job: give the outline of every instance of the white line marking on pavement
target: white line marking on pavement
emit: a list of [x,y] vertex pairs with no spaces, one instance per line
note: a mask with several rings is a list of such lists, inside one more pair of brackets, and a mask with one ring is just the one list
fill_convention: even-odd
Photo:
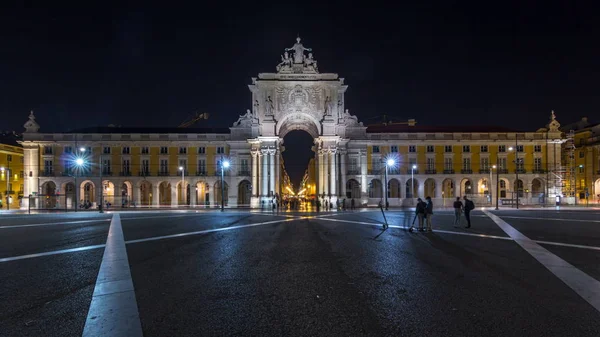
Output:
[[0,263],[18,260],[33,258],[54,255],[68,253],[84,251],[96,249],[106,247],[103,243],[102,245],[96,245],[80,247],[60,250],[31,254],[24,255],[4,258],[0,258]]
[[89,220],[73,221],[57,222],[45,223],[31,224],[15,225],[1,226],[0,224],[0,229],[18,228],[25,227],[49,226],[53,225],[74,224],[87,223],[102,222],[106,222],[111,220],[109,219],[99,219],[95,220]]
[[524,235],[499,217],[487,211],[484,211],[489,217],[519,245],[545,267],[600,312],[600,282],[549,251]]
[[600,247],[591,246],[585,245],[581,245],[565,243],[546,241],[534,240],[536,243],[541,244],[551,245],[568,247],[575,248],[580,248],[587,249],[596,250],[600,251]]
[[83,337],[100,336],[121,336],[134,337],[143,336],[129,265],[120,218],[120,214],[114,214],[109,231],[103,257],[83,332]]
[[215,232],[224,231],[243,228],[259,226],[276,223],[294,221],[299,219],[291,219],[282,219],[251,224],[231,226],[229,227],[217,228],[198,231],[181,233],[162,236],[131,240],[124,242],[127,244],[144,242],[151,241],[166,239],[170,238],[183,237],[192,235],[196,235]]
[[556,221],[577,222],[591,222],[600,223],[600,220],[593,220],[575,219],[555,218],[535,217],[512,216],[511,216],[500,215],[504,218],[518,219],[535,220],[539,220]]

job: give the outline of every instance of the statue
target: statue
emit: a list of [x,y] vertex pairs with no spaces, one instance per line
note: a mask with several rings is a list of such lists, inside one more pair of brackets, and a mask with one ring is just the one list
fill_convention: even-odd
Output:
[[258,100],[255,100],[255,104],[253,105],[254,113],[255,116],[258,116],[259,104]]
[[291,66],[292,60],[289,56],[289,54],[286,50],[284,53],[285,54],[281,56],[282,60],[283,61],[279,63],[276,68],[279,73],[282,69],[283,69],[292,67]]
[[304,61],[305,67],[310,68],[315,71],[318,71],[317,64],[317,62],[314,58],[313,60],[313,54],[311,53],[309,53],[307,58]]
[[242,115],[239,116],[238,120],[234,123],[234,127],[237,126],[247,126],[251,125],[254,121],[254,116],[250,110],[251,109],[247,109],[246,112],[246,114]]
[[324,103],[324,109],[325,115],[329,115],[331,111],[330,110],[330,104],[331,100],[329,96],[327,96]]
[[294,63],[297,64],[302,64],[304,60],[304,51],[312,52],[311,51],[313,50],[310,48],[306,48],[300,43],[301,39],[300,37],[297,37],[296,41],[298,42],[294,44],[294,46],[290,48],[286,48],[285,51],[294,51]]
[[554,111],[552,109],[551,114],[551,119],[552,121],[556,120],[556,116]]
[[274,106],[270,96],[268,96],[266,100],[266,115],[271,115],[273,114]]

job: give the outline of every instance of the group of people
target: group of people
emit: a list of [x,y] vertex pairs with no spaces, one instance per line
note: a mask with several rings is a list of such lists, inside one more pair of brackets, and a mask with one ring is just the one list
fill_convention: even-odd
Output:
[[[417,204],[415,210],[415,217],[409,231],[413,232],[414,223],[418,218],[418,231],[432,232],[433,203],[431,197],[427,196],[424,201],[420,198],[417,199]],[[475,207],[473,201],[464,196],[464,205],[459,196],[453,204],[455,215],[454,227],[460,226],[462,213],[464,213],[467,224],[466,228],[471,228],[471,222],[470,213]]]

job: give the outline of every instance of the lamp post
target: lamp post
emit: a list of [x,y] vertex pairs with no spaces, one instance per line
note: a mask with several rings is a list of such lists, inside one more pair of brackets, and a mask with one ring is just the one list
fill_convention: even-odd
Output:
[[385,209],[388,210],[388,196],[389,192],[388,179],[388,171],[389,167],[393,167],[395,164],[395,160],[391,158],[387,159],[385,167]]
[[104,189],[102,177],[103,170],[102,153],[100,153],[99,158],[99,165],[100,171],[99,175],[100,179],[100,198],[99,213],[104,213],[103,208],[103,200]]
[[516,186],[516,208],[519,209],[519,176],[518,178],[519,171],[519,167],[518,148],[518,134],[515,134],[515,160],[516,168],[515,172],[516,176],[516,182],[515,180]]
[[224,209],[224,170],[225,168],[229,168],[230,164],[229,161],[223,161],[223,157],[221,157],[221,210],[223,213]]
[[411,192],[412,196],[411,200],[414,200],[414,171],[417,167],[417,165],[415,163],[411,168]]
[[490,198],[490,204],[493,204],[493,196],[492,192],[493,180],[492,172],[493,174],[493,169],[496,169],[497,166],[496,165],[492,165],[492,169],[491,167],[489,174],[490,174],[490,182],[488,183],[488,187]]
[[75,210],[77,213],[78,206],[79,206],[77,198],[77,188],[78,190],[77,183],[77,170],[81,168],[85,163],[84,159],[80,157],[79,157],[75,159],[76,168],[75,172],[73,172],[75,192]]
[[[7,168],[1,167],[0,166],[0,171],[4,172],[6,180],[6,198],[7,210],[9,210],[10,209],[9,188],[10,170],[8,166],[7,165]],[[10,162],[8,162],[8,164],[9,166]]]
[[181,191],[182,201],[184,204],[184,205],[186,204],[185,195],[184,191],[185,185],[184,173],[185,171],[183,166],[180,166],[179,169],[181,171],[182,183]]

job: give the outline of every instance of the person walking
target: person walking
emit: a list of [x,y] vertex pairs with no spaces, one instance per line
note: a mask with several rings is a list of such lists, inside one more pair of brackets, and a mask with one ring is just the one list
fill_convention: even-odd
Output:
[[427,196],[426,199],[426,212],[425,210],[426,216],[426,221],[427,231],[430,232],[432,231],[432,223],[433,207],[432,200],[430,196]]
[[460,197],[457,197],[455,202],[453,203],[455,218],[454,223],[454,227],[456,227],[460,225],[461,215],[463,211],[463,205],[461,201],[460,202]]
[[355,209],[355,200],[353,197],[351,200],[351,210],[354,211]]
[[418,229],[419,231],[423,231],[425,213],[426,209],[426,204],[422,201],[421,197],[417,199],[417,204],[415,209],[416,215],[418,219]]
[[465,217],[467,221],[467,226],[464,228],[470,228],[471,226],[471,222],[470,213],[475,207],[473,201],[472,201],[465,196],[464,197],[463,196],[465,203],[464,207]]

